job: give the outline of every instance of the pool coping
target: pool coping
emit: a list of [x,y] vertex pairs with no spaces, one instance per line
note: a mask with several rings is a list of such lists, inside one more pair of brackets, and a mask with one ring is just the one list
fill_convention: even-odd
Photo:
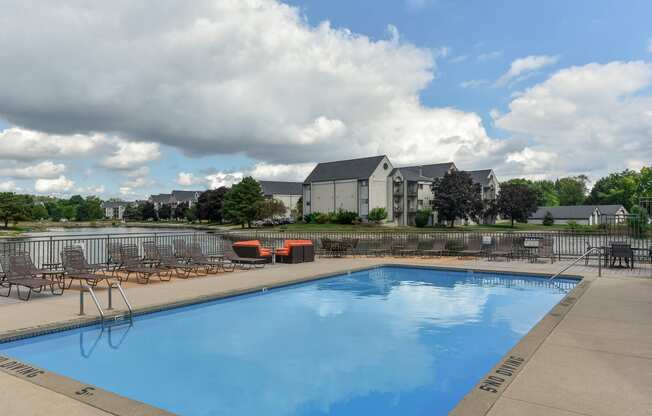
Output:
[[[590,284],[584,277],[576,275],[561,275],[560,278],[578,280],[578,284],[569,292],[495,365],[457,405],[450,414],[456,416],[485,415],[491,408],[544,341],[561,321]],[[8,356],[0,355],[0,371],[88,405],[110,414],[118,416],[165,416],[175,414],[165,410],[59,374],[24,363]],[[330,278],[344,274],[386,267],[392,268],[403,267],[437,270],[469,271],[483,273],[540,277],[550,277],[543,273],[484,269],[465,266],[453,266],[420,265],[405,263],[383,263],[371,266],[366,265],[341,271],[313,275],[271,284],[257,285],[251,287],[192,297],[173,302],[152,305],[134,309],[133,316],[139,316],[218,300]],[[100,317],[82,317],[0,333],[0,344],[43,335],[100,324]],[[105,320],[122,323],[126,317],[123,311],[106,315]]]

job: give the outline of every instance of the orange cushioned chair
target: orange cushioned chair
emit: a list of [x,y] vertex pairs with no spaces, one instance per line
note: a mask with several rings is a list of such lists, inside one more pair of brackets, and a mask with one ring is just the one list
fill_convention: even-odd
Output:
[[[314,260],[314,254],[313,254],[311,259],[310,253],[314,253],[313,245],[312,240],[285,240],[284,247],[276,250],[277,261],[285,263],[297,263]],[[306,251],[308,255],[306,258]]]
[[232,247],[235,253],[239,256],[245,258],[264,258],[267,262],[271,262],[272,254],[272,249],[262,247],[260,241],[256,240],[249,240],[247,241],[242,241],[234,243]]

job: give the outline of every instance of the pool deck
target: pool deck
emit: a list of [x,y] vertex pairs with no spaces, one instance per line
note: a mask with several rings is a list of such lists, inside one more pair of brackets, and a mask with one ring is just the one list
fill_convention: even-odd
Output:
[[[528,352],[522,365],[510,365],[508,377],[498,377],[497,383],[479,384],[454,411],[454,415],[528,416],[617,415],[652,415],[652,280],[651,276],[624,271],[605,271],[604,276],[597,279],[597,269],[583,266],[569,270],[569,274],[582,275],[586,284],[560,307],[560,313],[552,312],[515,347]],[[554,274],[563,264],[533,264],[522,262],[491,262],[480,260],[397,258],[368,258],[319,259],[314,263],[291,265],[276,265],[257,270],[224,273],[188,279],[174,279],[170,282],[153,282],[147,285],[126,284],[127,295],[136,310],[152,310],[171,303],[196,301],[200,298],[226,296],[283,284],[313,279],[317,275],[327,275],[383,264],[424,265],[502,271],[527,272]],[[107,412],[91,405],[85,398],[60,393],[0,370],[0,415],[61,415],[158,414],[145,409],[136,410],[127,406]],[[78,292],[70,291],[60,297],[38,296],[28,303],[0,297],[0,338],[13,337],[28,331],[47,328],[65,323],[74,324],[97,318],[89,298],[86,303],[87,317],[78,317]],[[100,302],[106,302],[106,290],[98,290]],[[115,307],[122,307],[119,297],[114,296]],[[497,392],[490,392],[491,388],[479,389],[482,385],[496,387]]]

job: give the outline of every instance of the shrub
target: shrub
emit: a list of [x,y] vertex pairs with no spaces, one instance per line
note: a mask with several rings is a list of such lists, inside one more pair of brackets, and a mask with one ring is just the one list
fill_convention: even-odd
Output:
[[340,209],[334,216],[334,222],[338,224],[351,224],[358,219],[358,214],[354,212],[342,210]]
[[575,221],[574,220],[570,220],[567,222],[567,226],[571,229],[574,230],[579,228],[579,224]]
[[543,222],[542,222],[544,226],[550,226],[554,225],[554,217],[550,212],[546,212],[545,216],[544,214]]
[[304,221],[307,223],[313,224],[317,222],[318,213],[311,213],[304,216]]
[[386,219],[388,215],[386,209],[381,207],[378,207],[371,210],[368,215],[368,220],[374,222],[380,222]]
[[429,219],[431,218],[432,212],[431,210],[427,209],[422,209],[417,211],[415,218],[415,225],[420,228],[425,227],[428,223]]

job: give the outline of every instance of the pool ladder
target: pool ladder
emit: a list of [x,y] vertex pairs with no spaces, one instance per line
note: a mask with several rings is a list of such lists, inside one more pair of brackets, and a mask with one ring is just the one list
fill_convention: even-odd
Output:
[[[99,313],[102,326],[104,326],[106,314],[100,304],[99,300],[92,287],[85,282],[84,282],[80,291],[79,304],[79,315],[84,315],[84,292],[88,292]],[[131,305],[127,298],[125,292],[119,282],[109,282],[108,293],[108,305],[107,310],[113,310],[112,299],[112,290],[117,289],[128,309],[128,317],[130,321],[133,321],[133,310]],[[114,318],[114,320],[120,320],[124,318],[123,314]]]
[[[600,247],[593,247],[586,251],[585,253],[578,257],[571,263],[555,274],[550,277],[549,280],[552,280],[558,277],[563,273],[575,265],[580,261],[584,259],[595,251],[596,251],[600,254]],[[598,262],[599,267],[598,276],[601,277],[602,275],[602,259],[599,257]]]

